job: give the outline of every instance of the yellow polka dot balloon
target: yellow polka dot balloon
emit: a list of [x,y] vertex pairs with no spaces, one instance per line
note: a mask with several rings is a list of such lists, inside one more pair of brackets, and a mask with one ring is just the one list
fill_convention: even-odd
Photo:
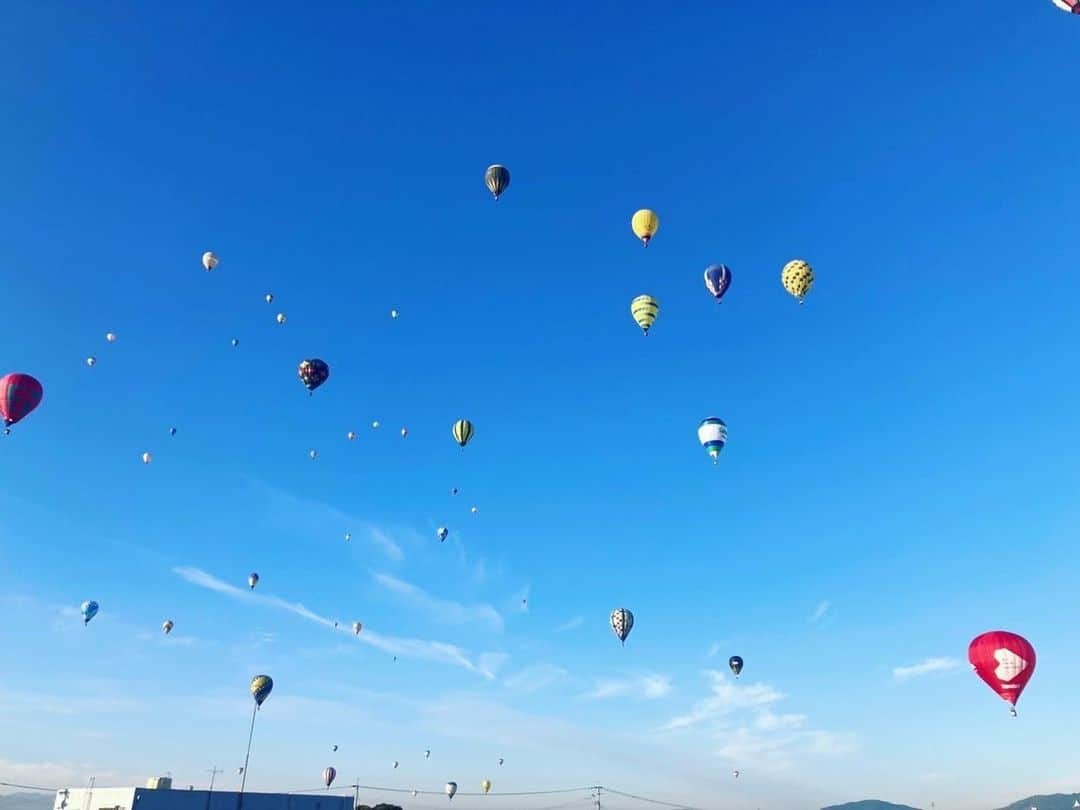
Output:
[[811,267],[805,260],[791,260],[783,267],[781,279],[784,287],[787,292],[798,299],[801,305],[813,285],[814,275]]

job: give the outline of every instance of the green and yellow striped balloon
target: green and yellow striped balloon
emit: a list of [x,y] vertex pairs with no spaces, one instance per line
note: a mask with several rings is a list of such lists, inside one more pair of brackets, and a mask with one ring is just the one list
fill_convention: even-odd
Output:
[[655,298],[649,295],[639,295],[631,302],[631,312],[634,319],[641,328],[646,336],[657,317],[659,308],[659,303]]
[[472,423],[465,419],[460,419],[452,426],[452,433],[455,440],[463,449],[475,433]]

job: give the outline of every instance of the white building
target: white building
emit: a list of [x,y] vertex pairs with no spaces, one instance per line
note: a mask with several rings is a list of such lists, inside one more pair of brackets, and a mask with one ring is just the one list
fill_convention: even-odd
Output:
[[290,794],[223,791],[215,790],[171,789],[171,779],[162,777],[149,780],[147,787],[63,789],[57,792],[53,810],[353,810],[352,797],[329,794]]

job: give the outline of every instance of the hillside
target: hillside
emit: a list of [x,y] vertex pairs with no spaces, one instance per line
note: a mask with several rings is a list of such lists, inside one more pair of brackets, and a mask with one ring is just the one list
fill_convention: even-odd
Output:
[[1029,810],[1033,807],[1043,810],[1073,810],[1078,794],[1050,794],[1031,796],[1015,802],[998,810]]
[[904,805],[900,805],[880,800],[863,800],[822,808],[822,810],[918,810],[920,809]]

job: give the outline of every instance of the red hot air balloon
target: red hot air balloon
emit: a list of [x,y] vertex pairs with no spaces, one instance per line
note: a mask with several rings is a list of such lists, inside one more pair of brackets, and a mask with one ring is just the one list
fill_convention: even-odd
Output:
[[4,433],[10,433],[10,427],[24,418],[40,404],[43,396],[43,389],[39,381],[30,375],[19,373],[11,373],[0,378],[0,416],[4,421],[5,428]]
[[1015,705],[1033,674],[1036,663],[1036,653],[1031,644],[1024,638],[1011,632],[997,630],[985,633],[975,638],[969,646],[968,657],[977,675],[997,694],[1012,705],[1011,714],[1016,717]]

